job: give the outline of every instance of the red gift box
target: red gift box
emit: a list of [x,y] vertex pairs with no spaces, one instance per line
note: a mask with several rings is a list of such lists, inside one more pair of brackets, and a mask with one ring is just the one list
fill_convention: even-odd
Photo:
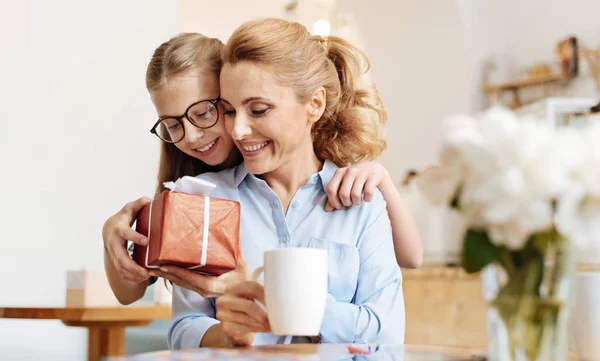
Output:
[[240,204],[234,201],[166,190],[157,197],[139,213],[136,223],[136,231],[146,236],[149,240],[149,246],[134,245],[133,258],[140,266],[147,268],[158,268],[164,265],[174,265],[192,270],[201,273],[213,275],[220,275],[236,268],[239,255],[240,233]]

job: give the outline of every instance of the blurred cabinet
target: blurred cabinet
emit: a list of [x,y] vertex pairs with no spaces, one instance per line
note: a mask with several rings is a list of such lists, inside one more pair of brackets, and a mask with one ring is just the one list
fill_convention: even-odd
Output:
[[425,266],[416,270],[402,270],[403,276],[403,287],[406,311],[406,344],[419,344],[482,347],[487,347],[486,305],[483,296],[480,275],[469,275],[458,267],[429,267]]

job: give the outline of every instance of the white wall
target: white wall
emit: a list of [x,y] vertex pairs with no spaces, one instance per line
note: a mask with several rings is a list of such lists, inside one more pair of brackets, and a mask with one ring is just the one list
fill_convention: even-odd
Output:
[[[600,23],[597,18],[600,11],[600,2],[596,0],[578,0],[569,2],[562,0],[533,0],[527,1],[513,0],[493,1],[457,0],[464,15],[467,42],[472,73],[470,91],[474,100],[473,107],[478,110],[487,105],[485,98],[481,93],[481,69],[487,58],[501,58],[509,72],[516,74],[522,68],[527,68],[539,62],[556,62],[555,47],[558,41],[570,35],[577,36],[581,44],[593,48],[600,47]],[[586,61],[581,57],[581,74],[566,91],[565,96],[590,97],[597,96]],[[524,92],[524,96],[536,96],[537,92]]]
[[178,0],[178,31],[183,32],[198,32],[210,37],[220,38],[225,43],[235,29],[244,22],[255,18],[272,17],[282,17],[283,13],[282,9],[283,1],[279,0],[264,0],[256,1],[236,0],[218,1],[196,0]]
[[[107,1],[29,0],[4,2],[0,6],[0,25],[2,85],[0,89],[0,154],[3,172],[0,181],[0,227],[1,231],[0,274],[1,281],[0,306],[63,306],[65,302],[65,277],[67,269],[103,270],[101,227],[106,218],[132,197],[152,194],[157,165],[158,143],[148,131],[156,115],[145,89],[144,76],[145,68],[154,48],[176,32],[176,3],[172,1]],[[0,360],[85,360],[87,335],[82,329],[64,327],[59,321],[0,320]]]
[[388,113],[386,135],[388,142],[388,150],[380,159],[398,183],[409,168],[421,169],[436,159],[441,120],[448,114],[467,111],[470,105],[468,90],[469,78],[463,28],[455,2],[432,0],[402,0],[398,1],[374,0],[369,2],[358,0],[337,1],[340,9],[353,13],[372,64],[372,76],[382,97]]

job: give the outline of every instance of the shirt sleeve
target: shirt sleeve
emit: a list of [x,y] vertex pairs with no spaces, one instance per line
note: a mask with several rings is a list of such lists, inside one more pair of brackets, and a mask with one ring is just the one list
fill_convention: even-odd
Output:
[[215,312],[214,299],[210,298],[205,298],[194,292],[175,285],[173,287],[172,310],[172,320],[168,335],[168,344],[170,349],[182,349],[199,348],[202,340],[207,330],[214,325],[220,323],[215,318]]
[[362,234],[358,247],[360,262],[356,293],[351,303],[345,302],[338,302],[332,295],[328,293],[325,315],[320,334],[321,342],[332,343],[383,343],[400,344],[404,343],[405,319],[404,302],[402,290],[402,275],[394,257],[393,241],[390,222],[386,210],[380,212]]

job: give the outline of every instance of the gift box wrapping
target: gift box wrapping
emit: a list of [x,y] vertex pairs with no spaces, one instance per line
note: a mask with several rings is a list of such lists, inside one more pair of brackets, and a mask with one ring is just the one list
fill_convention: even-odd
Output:
[[133,258],[140,266],[147,268],[158,268],[164,265],[174,265],[192,270],[203,274],[220,275],[236,268],[239,255],[240,223],[240,203],[232,201],[198,195],[165,190],[140,212],[136,221],[136,231],[146,236],[149,240],[149,246],[134,245]]

